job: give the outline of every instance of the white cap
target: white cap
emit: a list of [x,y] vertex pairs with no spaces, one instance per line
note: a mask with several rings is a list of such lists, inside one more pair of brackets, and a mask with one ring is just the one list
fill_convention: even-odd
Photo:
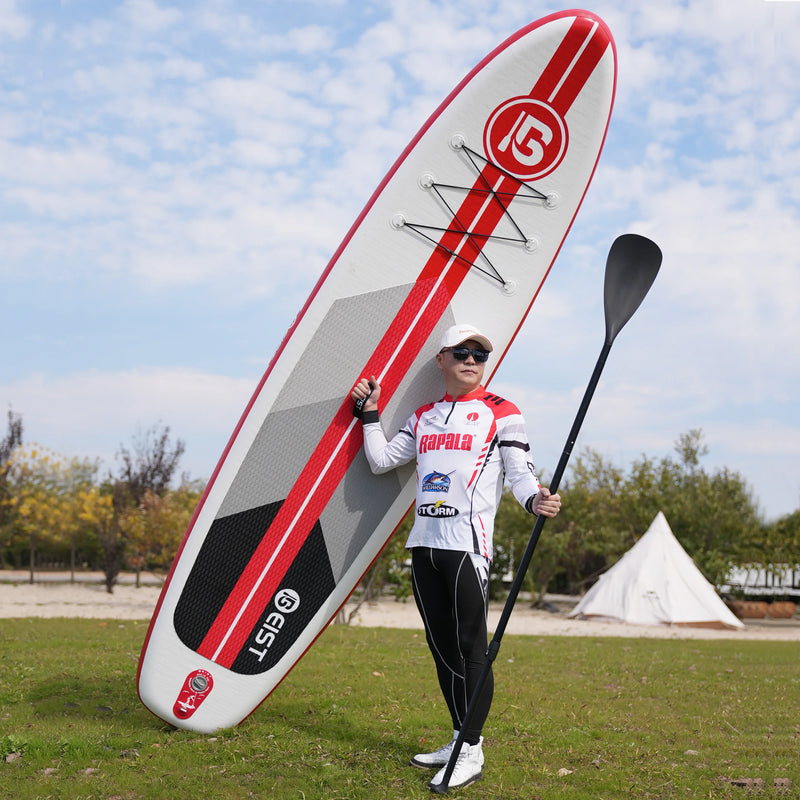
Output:
[[458,324],[452,326],[446,330],[442,337],[440,344],[440,353],[442,349],[455,347],[470,339],[476,341],[485,349],[490,352],[493,350],[493,346],[487,337],[474,327],[468,324]]

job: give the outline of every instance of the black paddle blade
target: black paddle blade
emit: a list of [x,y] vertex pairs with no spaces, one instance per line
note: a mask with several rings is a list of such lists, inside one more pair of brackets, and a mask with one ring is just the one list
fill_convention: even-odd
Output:
[[636,311],[652,285],[659,270],[662,260],[661,250],[654,242],[643,236],[635,234],[623,234],[613,242],[608,255],[606,267],[604,289],[604,303],[606,326],[606,344],[610,345],[622,328]]

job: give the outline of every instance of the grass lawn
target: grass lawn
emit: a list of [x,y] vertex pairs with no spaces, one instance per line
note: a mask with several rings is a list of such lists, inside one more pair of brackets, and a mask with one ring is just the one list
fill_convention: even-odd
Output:
[[[135,669],[147,624],[127,621],[6,619],[0,621],[0,798],[56,798],[112,800],[226,798],[386,800],[433,797],[425,787],[432,774],[406,766],[411,754],[443,744],[451,732],[423,636],[413,631],[331,627],[255,714],[238,727],[208,736],[168,728],[140,705],[135,692]],[[506,636],[495,666],[497,693],[485,733],[485,779],[450,796],[479,799],[601,800],[608,798],[739,798],[800,797],[800,653],[793,643]]]

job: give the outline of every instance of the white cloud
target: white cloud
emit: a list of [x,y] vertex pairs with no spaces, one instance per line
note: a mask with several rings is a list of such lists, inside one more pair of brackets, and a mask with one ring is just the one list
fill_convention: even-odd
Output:
[[334,45],[335,37],[330,29],[317,25],[311,25],[300,28],[294,28],[287,37],[280,37],[283,41],[284,48],[288,51],[306,56],[327,51]]
[[49,191],[60,192],[67,188],[106,181],[114,163],[105,155],[85,146],[75,146],[59,150],[38,146],[22,146],[0,141],[0,176],[16,185],[28,183],[46,187]]
[[0,397],[8,398],[12,409],[22,415],[25,441],[37,442],[67,456],[99,458],[110,468],[121,443],[129,446],[132,436],[157,424],[169,426],[173,437],[187,442],[187,451],[182,468],[191,472],[194,477],[208,477],[256,386],[256,379],[233,378],[184,369],[139,369],[116,372],[90,371],[56,377],[38,373],[0,387]]
[[146,63],[140,60],[133,60],[129,59],[121,63],[116,63],[112,65],[93,65],[87,68],[76,70],[71,77],[78,92],[108,95],[115,97],[124,97],[143,92],[148,92],[152,89],[156,79],[156,70],[155,65]]
[[[229,0],[207,0],[188,14],[185,4],[144,0],[82,6],[69,20],[0,0],[0,31],[9,78],[0,125],[0,232],[4,253],[0,305],[25,289],[56,307],[65,288],[102,306],[109,300],[98,286],[136,286],[142,296],[172,294],[176,303],[209,302],[224,321],[244,298],[264,298],[264,318],[291,318],[384,173],[443,97],[486,52],[537,14],[573,6],[566,0],[553,0],[538,12],[523,2],[393,0],[387,3],[269,3],[251,15]],[[521,398],[533,414],[558,415],[545,432],[558,454],[602,337],[602,270],[606,248],[616,234],[629,229],[654,237],[665,253],[663,270],[641,312],[619,339],[585,435],[620,461],[650,448],[669,455],[675,437],[693,427],[706,429],[712,447],[739,469],[773,453],[776,463],[799,451],[792,404],[800,389],[799,371],[791,356],[800,337],[794,306],[800,285],[794,256],[800,194],[800,106],[796,81],[800,56],[793,38],[800,20],[800,4],[741,0],[732,13],[730,0],[669,0],[631,5],[630,0],[600,0],[598,12],[612,28],[620,58],[617,99],[605,153],[569,240],[501,374],[512,400]],[[164,420],[192,446],[216,436],[217,455],[241,410],[230,398],[243,388],[213,367],[145,364],[133,349],[111,374],[83,370],[65,378],[49,344],[61,335],[38,310],[38,299],[28,314],[44,345],[34,354],[4,360],[0,401],[10,400],[32,426],[84,453],[83,445],[114,450],[140,424]],[[797,488],[759,460],[758,471],[784,487],[784,504],[797,501]],[[86,387],[106,402],[84,416]],[[226,422],[191,420],[202,408]],[[150,313],[144,305],[131,310],[132,325]],[[108,341],[91,343],[112,364]],[[160,351],[143,333],[142,354]],[[283,331],[265,323],[276,344]],[[551,346],[556,354],[538,371]],[[80,337],[83,322],[69,317]]]
[[163,7],[152,0],[125,0],[122,6],[123,13],[134,27],[147,33],[158,33],[179,23],[183,18],[183,14],[176,9]]
[[14,0],[0,0],[0,38],[7,37],[13,39],[23,39],[28,35],[32,27],[32,22],[30,18],[26,16],[18,10],[18,3]]
[[164,78],[175,80],[183,80],[189,82],[196,82],[206,77],[206,68],[204,64],[196,60],[177,57],[178,58],[167,58],[159,67],[160,74]]

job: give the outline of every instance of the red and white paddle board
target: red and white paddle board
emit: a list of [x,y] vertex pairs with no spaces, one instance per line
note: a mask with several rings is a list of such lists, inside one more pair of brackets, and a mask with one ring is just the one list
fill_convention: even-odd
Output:
[[206,733],[236,724],[248,716],[279,683],[343,605],[414,500],[414,466],[373,477],[363,454],[361,424],[353,417],[349,391],[361,376],[377,375],[382,387],[382,418],[388,431],[397,430],[414,409],[443,392],[434,357],[442,330],[461,321],[478,325],[496,345],[491,364],[494,371],[531,307],[571,225],[595,169],[608,124],[616,81],[615,49],[610,32],[600,19],[586,11],[557,13],[520,30],[483,59],[442,103],[389,171],[346,236],[278,350],[236,428],[200,502],[162,592],[142,650],[137,677],[140,698],[156,716],[176,726]]

